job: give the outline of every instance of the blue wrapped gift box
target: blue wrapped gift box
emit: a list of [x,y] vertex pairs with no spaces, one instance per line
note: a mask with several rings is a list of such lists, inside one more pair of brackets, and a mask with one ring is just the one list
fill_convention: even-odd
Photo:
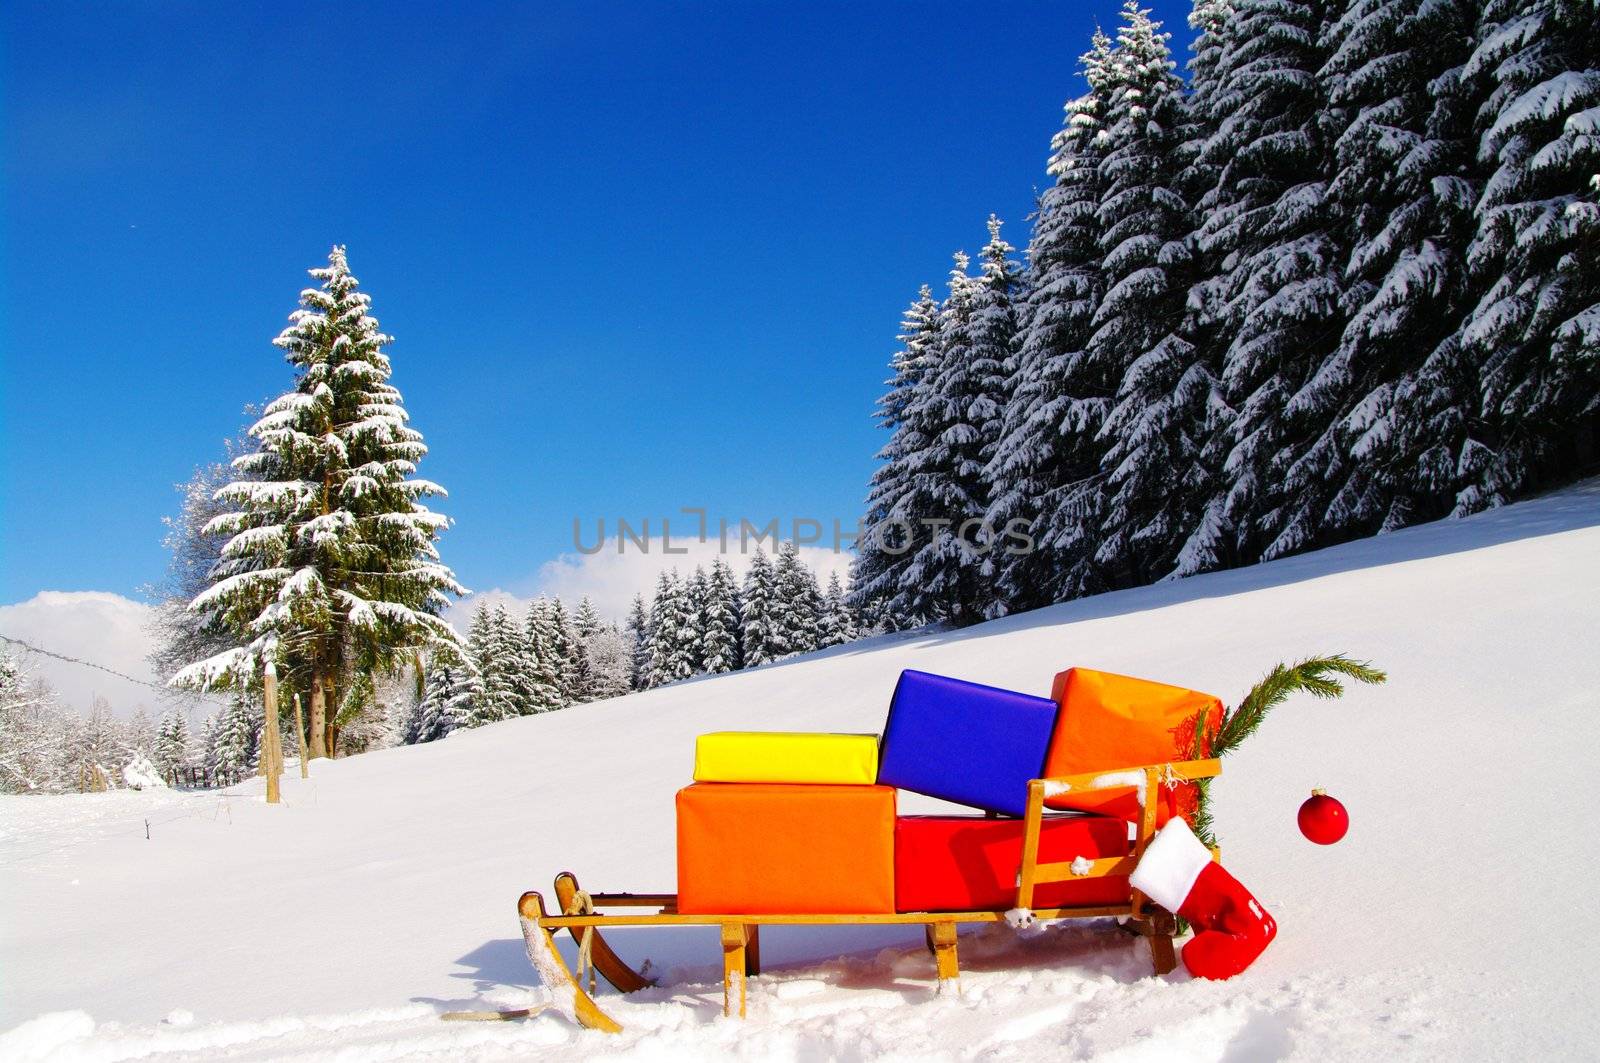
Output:
[[908,669],[902,673],[895,690],[882,740],[878,783],[993,812],[1019,816],[1025,814],[1028,781],[1042,776],[1058,705],[1049,699]]

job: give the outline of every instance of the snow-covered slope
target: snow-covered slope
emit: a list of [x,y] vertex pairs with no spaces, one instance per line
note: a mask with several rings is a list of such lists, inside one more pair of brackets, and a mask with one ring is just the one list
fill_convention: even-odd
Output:
[[[1594,721],[1600,717],[1600,481],[1467,520],[1434,524],[1285,561],[1080,601],[956,632],[879,640],[761,669],[485,728],[438,743],[316,765],[310,782],[288,778],[285,807],[265,807],[256,782],[226,795],[127,794],[0,799],[0,1057],[124,1059],[165,1052],[192,1057],[489,1058],[617,1053],[636,1058],[1022,1058],[1534,1058],[1586,1056],[1592,1027],[1583,914],[1590,911],[1600,850],[1584,801],[1596,768]],[[539,1000],[512,915],[516,896],[570,866],[590,888],[655,890],[674,884],[672,793],[689,779],[694,734],[718,728],[878,730],[897,672],[911,666],[1042,694],[1056,669],[1082,663],[1236,696],[1277,660],[1331,650],[1373,659],[1393,678],[1337,701],[1288,703],[1234,759],[1214,792],[1227,863],[1279,919],[1279,939],[1252,970],[1227,984],[1150,976],[1139,944],[1105,928],[1074,927],[1023,940],[1003,926],[963,940],[963,993],[934,996],[932,966],[914,931],[857,928],[768,930],[747,1023],[721,1020],[717,940],[709,930],[665,928],[614,935],[621,952],[667,973],[664,988],[602,1002],[629,1030],[609,1040],[549,1016],[514,1024],[444,1025],[436,1011]],[[1345,842],[1323,849],[1298,836],[1293,814],[1312,786],[1324,786],[1350,807],[1354,826]]]

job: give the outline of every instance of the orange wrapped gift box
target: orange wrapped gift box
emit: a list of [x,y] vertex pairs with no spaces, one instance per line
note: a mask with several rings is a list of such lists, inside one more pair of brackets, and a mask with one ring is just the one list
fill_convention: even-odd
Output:
[[[1217,697],[1179,687],[1090,669],[1074,668],[1056,675],[1051,695],[1060,707],[1045,766],[1046,776],[1074,775],[1209,756],[1209,749],[1194,750],[1195,723],[1204,713],[1204,735],[1214,734],[1224,708]],[[1129,788],[1079,794],[1069,793],[1047,799],[1048,807],[1093,812],[1136,821],[1142,813],[1136,792]],[[1199,798],[1195,784],[1163,785],[1157,815],[1158,826],[1175,814],[1191,819]]]
[[881,914],[895,911],[894,865],[895,789],[886,786],[778,784],[696,783],[677,792],[678,911],[687,914]]

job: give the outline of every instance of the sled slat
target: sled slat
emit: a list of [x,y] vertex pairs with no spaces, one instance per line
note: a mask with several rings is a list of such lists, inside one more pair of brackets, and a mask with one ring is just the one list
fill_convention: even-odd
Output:
[[676,907],[677,894],[593,893],[591,897],[596,906],[624,907]]
[[1089,868],[1081,874],[1073,870],[1073,862],[1055,862],[1037,865],[1034,878],[1036,883],[1050,883],[1113,876],[1130,876],[1137,862],[1131,855],[1096,859],[1089,862]]
[[[665,913],[574,916],[546,916],[540,920],[541,925],[551,928],[669,925],[693,925],[714,926],[731,921],[759,920],[761,925],[893,925],[900,924],[919,925],[947,921],[955,923],[999,922],[1005,920],[1005,913],[992,911],[965,911],[927,913],[816,914],[719,913],[697,914]],[[1077,908],[1036,909],[1034,914],[1041,920],[1105,917],[1128,915],[1128,905],[1117,905]]]

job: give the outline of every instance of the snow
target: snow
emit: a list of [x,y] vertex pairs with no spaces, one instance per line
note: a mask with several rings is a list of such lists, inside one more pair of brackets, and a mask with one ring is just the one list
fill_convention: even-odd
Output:
[[[960,630],[892,635],[764,667],[456,733],[449,740],[315,764],[309,781],[287,773],[282,807],[264,805],[259,778],[219,794],[164,790],[0,799],[0,1059],[25,1059],[635,1059],[1276,1059],[1584,1058],[1592,1041],[1589,939],[1573,925],[1590,906],[1600,844],[1575,803],[1594,768],[1593,632],[1600,621],[1600,480],[1540,499],[1265,564],[1081,600]],[[1056,670],[1078,663],[1236,697],[1277,661],[1330,650],[1375,660],[1393,678],[1330,703],[1301,698],[1278,708],[1211,790],[1224,861],[1281,925],[1277,940],[1246,975],[1223,984],[1151,975],[1142,943],[1100,923],[1045,926],[1029,937],[1001,924],[961,936],[961,991],[939,993],[919,928],[776,927],[763,932],[765,974],[749,982],[749,1020],[722,1020],[718,939],[714,929],[663,927],[609,935],[625,959],[652,961],[664,984],[627,999],[602,989],[600,1004],[626,1028],[617,1037],[579,1030],[553,1011],[513,1023],[441,1023],[439,1011],[546,1004],[516,925],[515,898],[571,867],[587,889],[669,890],[674,880],[672,792],[689,781],[695,734],[722,729],[878,731],[899,670],[910,666],[1042,694]],[[1338,846],[1315,846],[1297,833],[1295,811],[1314,786],[1337,796],[1351,809],[1352,831]],[[906,794],[904,812],[938,811],[938,804]]]
[[136,752],[130,760],[122,767],[121,773],[125,785],[138,790],[165,788],[166,783],[160,772],[144,754]]

